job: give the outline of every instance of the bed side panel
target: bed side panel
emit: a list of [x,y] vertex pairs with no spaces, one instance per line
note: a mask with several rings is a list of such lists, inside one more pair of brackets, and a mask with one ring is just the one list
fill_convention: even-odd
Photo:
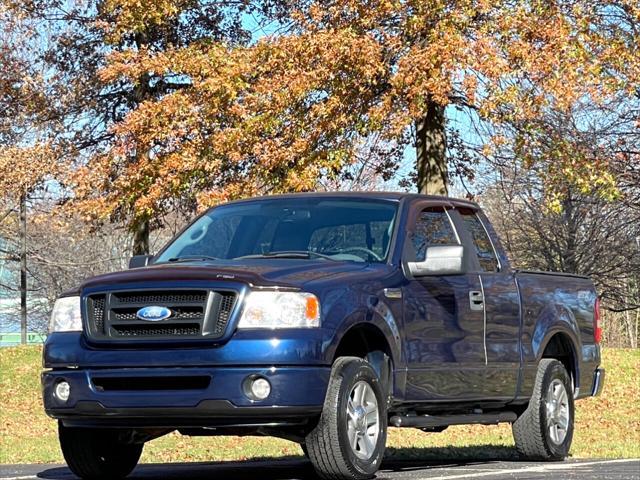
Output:
[[555,334],[561,333],[570,339],[575,350],[574,362],[577,370],[576,387],[580,388],[580,397],[590,394],[594,370],[600,365],[600,350],[594,341],[593,321],[596,292],[590,279],[584,277],[532,272],[518,272],[516,277],[520,291],[522,306],[522,317],[523,378],[518,399],[530,398],[533,389],[538,361],[540,360],[549,341]]

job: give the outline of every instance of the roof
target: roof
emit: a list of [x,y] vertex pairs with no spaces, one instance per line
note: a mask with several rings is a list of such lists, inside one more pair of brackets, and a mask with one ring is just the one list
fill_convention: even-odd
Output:
[[345,198],[355,198],[385,200],[398,201],[405,199],[412,201],[417,201],[422,200],[445,204],[458,207],[467,207],[475,209],[479,209],[478,203],[467,200],[443,196],[427,195],[415,193],[403,192],[367,191],[334,191],[330,192],[312,192],[266,195],[257,197],[253,197],[240,200],[236,200],[229,203],[236,203],[269,199],[305,198],[322,197]]

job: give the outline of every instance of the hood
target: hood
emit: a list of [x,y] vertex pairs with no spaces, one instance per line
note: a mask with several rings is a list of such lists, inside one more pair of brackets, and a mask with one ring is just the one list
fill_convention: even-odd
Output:
[[171,264],[166,263],[101,275],[87,279],[80,288],[90,288],[123,284],[151,282],[202,281],[236,281],[258,286],[276,286],[296,288],[303,288],[307,283],[332,277],[349,275],[364,270],[368,265],[367,263],[345,262],[338,262],[318,260],[260,259],[249,260],[245,259],[242,263],[231,261],[210,262],[199,261]]

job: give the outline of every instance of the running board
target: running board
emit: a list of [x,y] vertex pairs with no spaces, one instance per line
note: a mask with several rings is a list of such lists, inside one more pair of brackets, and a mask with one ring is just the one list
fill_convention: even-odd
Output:
[[516,413],[508,411],[507,412],[480,414],[450,415],[446,416],[417,415],[413,416],[403,416],[395,415],[390,418],[389,422],[390,426],[399,427],[425,428],[432,427],[441,427],[453,425],[476,424],[491,425],[506,422],[512,422],[516,421],[517,417]]

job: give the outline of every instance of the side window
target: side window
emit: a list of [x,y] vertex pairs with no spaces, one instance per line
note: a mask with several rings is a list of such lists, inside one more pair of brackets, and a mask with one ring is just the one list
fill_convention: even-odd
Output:
[[465,209],[460,209],[459,211],[464,222],[466,228],[472,236],[473,241],[478,259],[482,270],[488,272],[498,272],[498,263],[493,246],[487,233],[476,213],[471,210]]
[[420,214],[417,221],[415,229],[411,236],[411,240],[415,254],[415,260],[421,260],[425,258],[427,247],[435,245],[454,245],[459,243],[451,222],[446,212],[443,207],[433,207],[423,210]]

